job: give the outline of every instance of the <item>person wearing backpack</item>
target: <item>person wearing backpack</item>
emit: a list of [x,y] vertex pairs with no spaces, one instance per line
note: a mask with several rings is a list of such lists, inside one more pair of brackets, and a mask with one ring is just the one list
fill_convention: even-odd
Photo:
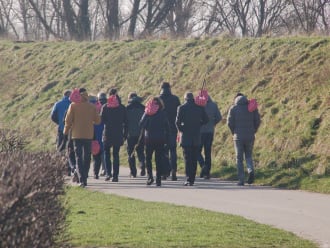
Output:
[[[201,144],[199,148],[199,150],[198,161],[201,168],[200,178],[208,179],[210,178],[211,164],[211,157],[212,145],[214,136],[215,126],[221,121],[222,117],[219,109],[217,104],[213,101],[209,95],[207,95],[207,102],[205,106],[205,110],[207,114],[209,120],[206,124],[202,126],[200,130],[201,136]],[[204,156],[203,158],[202,152],[204,149]]]
[[177,145],[176,147],[177,129],[175,124],[176,112],[177,114],[177,109],[181,104],[179,99],[180,98],[173,94],[172,95],[170,83],[164,81],[161,86],[161,90],[159,98],[163,101],[164,105],[164,110],[167,116],[168,121],[170,126],[169,143],[165,146],[164,157],[164,165],[169,168],[165,169],[165,173],[164,178],[172,173],[171,180],[176,182],[177,178],[176,174],[177,170]]
[[183,186],[192,186],[194,185],[197,167],[197,160],[199,149],[201,142],[200,130],[201,126],[208,122],[208,117],[205,111],[205,108],[196,104],[195,103],[193,94],[190,92],[185,92],[185,103],[179,106],[177,113],[176,120],[176,125],[178,129],[181,134],[181,140],[180,145],[183,150],[185,167],[186,179]]
[[236,159],[238,177],[238,181],[237,185],[242,186],[244,185],[244,169],[243,162],[244,156],[246,162],[248,174],[248,178],[247,183],[251,185],[254,181],[255,174],[253,160],[252,156],[253,154],[253,150],[255,135],[259,127],[261,122],[259,113],[257,108],[250,112],[248,108],[249,101],[246,96],[241,93],[238,93],[235,98],[234,103],[230,108],[227,117],[227,124],[233,136],[234,143],[235,147]]
[[168,120],[166,114],[164,110],[164,106],[162,100],[158,97],[150,98],[146,105],[144,114],[140,122],[140,126],[144,132],[144,137],[146,156],[146,162],[147,172],[148,176],[147,185],[151,185],[154,181],[152,167],[152,156],[155,151],[156,173],[156,185],[161,187],[161,178],[164,172],[164,165],[163,161],[164,151],[164,147],[168,142],[170,129]]
[[128,94],[128,105],[126,106],[127,114],[127,125],[128,129],[127,142],[127,148],[128,160],[130,171],[131,176],[135,178],[137,174],[136,161],[135,155],[134,151],[136,151],[140,166],[140,175],[144,177],[146,173],[145,168],[145,163],[144,144],[141,133],[141,129],[139,123],[144,113],[145,106],[141,102],[142,98],[137,95],[135,91]]
[[[57,126],[56,147],[58,150],[63,141],[64,135],[63,136],[64,124],[64,119],[67,111],[71,103],[69,99],[71,92],[70,90],[65,90],[63,94],[63,96],[61,100],[56,102],[53,106],[51,113],[51,119]],[[70,164],[68,162],[68,176],[71,176],[71,172],[72,172]]]
[[[112,176],[112,183],[113,182],[118,182],[119,170],[120,162],[119,155],[120,147],[123,145],[124,141],[127,137],[127,112],[125,106],[121,104],[121,100],[117,94],[117,89],[112,89],[110,90],[108,99],[107,104],[103,105],[101,111],[101,119],[104,124],[103,139],[105,158],[106,172],[106,176],[105,181],[109,181]],[[111,162],[111,150],[112,148],[113,162],[113,175],[112,175]]]
[[80,88],[76,95],[80,96],[78,101],[71,103],[68,109],[67,114],[65,118],[65,124],[63,132],[65,138],[63,143],[66,143],[68,139],[68,135],[71,130],[71,136],[72,136],[77,166],[77,171],[80,184],[81,187],[86,187],[87,185],[88,169],[90,165],[91,159],[91,145],[94,134],[94,124],[99,124],[101,120],[99,115],[94,105],[89,102],[89,97],[87,92],[85,88]]

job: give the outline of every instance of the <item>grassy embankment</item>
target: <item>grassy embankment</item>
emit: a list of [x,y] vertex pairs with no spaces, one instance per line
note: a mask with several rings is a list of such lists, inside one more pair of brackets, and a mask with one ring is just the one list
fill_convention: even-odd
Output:
[[[128,92],[136,91],[145,98],[159,93],[160,82],[168,81],[172,84],[174,93],[182,97],[185,91],[190,90],[196,93],[205,74],[210,94],[220,107],[224,120],[217,126],[213,150],[213,175],[228,179],[235,179],[236,175],[233,144],[229,131],[225,124],[226,114],[236,92],[241,91],[249,97],[257,98],[262,118],[262,123],[256,139],[254,156],[257,168],[256,183],[298,189],[302,189],[330,193],[330,80],[329,76],[330,60],[330,38],[291,38],[232,39],[224,38],[215,38],[202,40],[156,41],[88,42],[81,43],[67,42],[16,43],[4,41],[0,42],[0,82],[1,98],[0,115],[2,127],[16,129],[31,140],[29,150],[51,150],[54,146],[56,127],[50,121],[49,114],[53,103],[59,99],[64,88],[85,87],[94,94],[102,90],[107,91],[111,86],[116,86],[125,104]],[[179,156],[179,165],[182,170],[182,158]],[[126,164],[125,152],[121,163]]]

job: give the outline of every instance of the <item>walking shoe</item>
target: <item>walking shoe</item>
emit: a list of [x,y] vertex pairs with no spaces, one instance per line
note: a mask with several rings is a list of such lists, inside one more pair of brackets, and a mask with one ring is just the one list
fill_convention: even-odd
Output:
[[117,177],[113,177],[112,180],[112,182],[118,182],[118,178]]
[[184,186],[192,186],[195,184],[193,182],[185,181],[184,184]]
[[157,187],[161,186],[161,179],[156,179],[156,186],[159,186]]
[[148,185],[151,185],[154,181],[155,180],[151,177],[150,179],[149,177],[146,184]]
[[99,179],[99,176],[98,175],[94,175],[94,179]]
[[207,180],[211,179],[210,178],[210,175],[204,175],[204,177],[203,178]]
[[250,171],[252,172],[249,172],[247,183],[250,184],[252,184],[254,181],[254,171]]
[[105,176],[106,174],[105,170],[102,170],[100,174],[100,176]]
[[110,176],[106,176],[105,181],[109,181],[111,177]]
[[146,173],[145,169],[141,169],[140,176],[145,176],[146,174]]
[[84,188],[85,186],[85,184],[84,183],[80,183],[79,186],[79,187]]

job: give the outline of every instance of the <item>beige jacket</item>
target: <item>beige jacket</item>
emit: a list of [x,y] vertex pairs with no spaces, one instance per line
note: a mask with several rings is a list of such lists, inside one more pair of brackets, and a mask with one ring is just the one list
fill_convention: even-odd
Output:
[[71,128],[72,134],[72,139],[93,139],[94,133],[94,124],[99,124],[101,121],[100,116],[98,113],[94,104],[88,102],[84,97],[81,103],[71,103],[68,109],[67,114],[65,120],[65,124],[63,133],[67,136]]

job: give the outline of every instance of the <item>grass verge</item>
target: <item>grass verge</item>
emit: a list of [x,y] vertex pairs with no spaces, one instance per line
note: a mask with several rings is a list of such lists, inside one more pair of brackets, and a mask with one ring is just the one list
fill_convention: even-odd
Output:
[[75,187],[68,187],[65,198],[65,205],[68,211],[67,216],[67,240],[73,247],[202,247],[274,247],[289,248],[300,247],[318,247],[314,243],[299,238],[293,234],[236,216],[223,214],[199,209],[179,206],[163,203],[150,203],[91,191]]

